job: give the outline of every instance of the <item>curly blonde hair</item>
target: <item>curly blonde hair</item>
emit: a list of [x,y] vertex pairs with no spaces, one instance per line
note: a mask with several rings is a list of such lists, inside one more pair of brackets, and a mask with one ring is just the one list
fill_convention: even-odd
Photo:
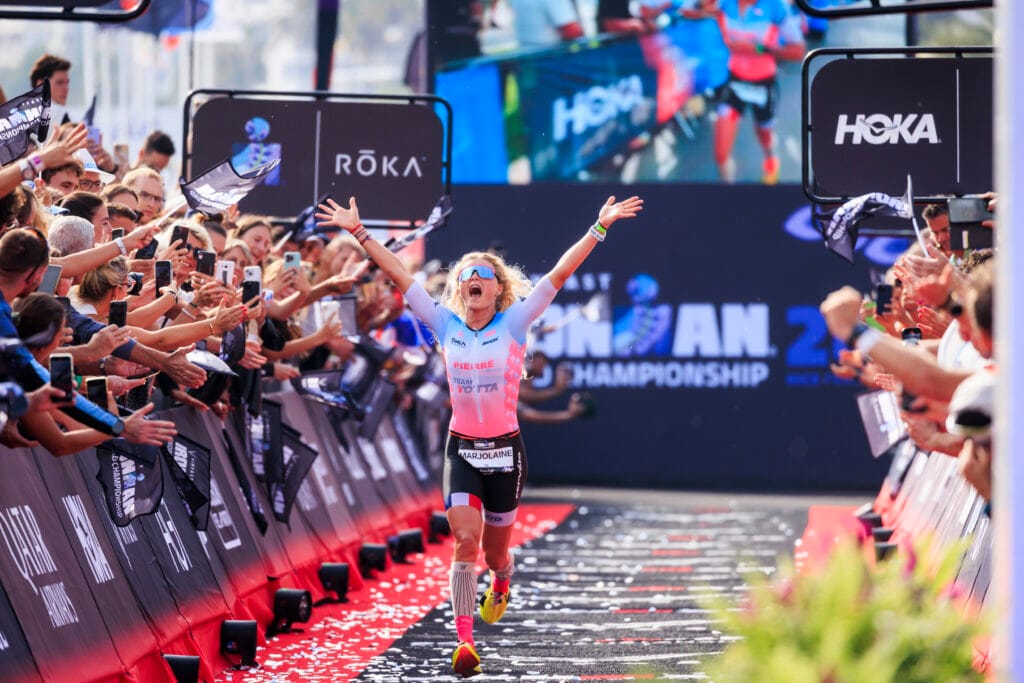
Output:
[[518,299],[526,296],[533,289],[530,280],[518,266],[508,264],[498,256],[488,252],[468,252],[450,267],[441,300],[443,304],[462,318],[466,317],[467,309],[460,295],[458,275],[470,261],[483,260],[490,264],[495,272],[498,283],[504,287],[496,302],[496,310],[500,312],[506,309]]

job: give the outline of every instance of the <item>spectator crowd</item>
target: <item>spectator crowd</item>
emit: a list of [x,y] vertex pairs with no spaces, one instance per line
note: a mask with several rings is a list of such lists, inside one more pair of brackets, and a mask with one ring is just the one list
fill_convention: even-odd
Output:
[[[151,417],[151,411],[181,405],[227,417],[229,413],[257,403],[264,380],[285,382],[309,370],[348,369],[354,354],[388,360],[382,370],[400,387],[395,401],[408,404],[433,348],[430,332],[405,309],[401,295],[379,271],[372,271],[359,244],[342,230],[327,234],[305,223],[240,213],[235,206],[219,215],[204,215],[174,204],[160,174],[176,152],[168,135],[154,130],[131,165],[123,149],[113,154],[85,123],[72,121],[65,109],[71,64],[58,56],[43,55],[29,77],[33,87],[49,79],[56,112],[49,134],[0,170],[0,337],[4,338],[0,369],[6,397],[0,442],[12,449],[39,445],[55,455],[74,454],[117,436],[136,444],[160,445],[175,437],[175,424]],[[551,423],[579,417],[588,411],[578,397],[564,410],[547,412],[524,407],[524,419]],[[443,286],[444,275],[435,261],[418,274],[433,290]],[[537,394],[544,401],[568,388],[564,371],[551,389]]]
[[[887,295],[875,301],[849,286],[830,293],[820,306],[830,333],[849,348],[840,352],[832,371],[843,377],[857,379],[871,389],[880,388],[897,394],[908,437],[924,452],[956,458],[963,476],[986,501],[991,501],[993,444],[992,437],[993,402],[999,366],[993,354],[993,288],[995,263],[992,249],[956,249],[950,233],[961,228],[951,224],[948,203],[926,205],[922,215],[928,227],[888,271],[880,290]],[[996,197],[991,193],[983,196],[993,217],[981,225],[995,230]]]

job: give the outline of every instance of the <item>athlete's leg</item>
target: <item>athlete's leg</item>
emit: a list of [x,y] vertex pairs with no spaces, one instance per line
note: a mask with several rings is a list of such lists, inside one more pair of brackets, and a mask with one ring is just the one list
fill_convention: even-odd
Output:
[[455,624],[459,641],[473,643],[473,615],[476,608],[477,585],[475,563],[479,553],[483,523],[480,510],[470,506],[461,505],[448,509],[447,515],[455,542],[454,554],[450,576],[451,597]]
[[736,165],[732,153],[737,133],[740,114],[738,110],[728,104],[722,103],[719,107],[714,130],[714,155],[719,171],[722,182],[734,182],[736,177]]
[[776,184],[778,180],[780,168],[780,160],[777,153],[777,137],[771,125],[765,126],[755,123],[755,132],[764,153],[763,170],[762,181],[766,184]]
[[501,619],[508,605],[510,594],[509,586],[514,567],[512,556],[509,549],[513,527],[516,517],[523,484],[527,475],[527,461],[521,437],[514,440],[515,463],[512,471],[485,477],[484,520],[482,543],[485,561],[491,572],[491,586],[485,591],[480,608],[481,617],[488,623],[494,623]]
[[452,661],[455,671],[465,676],[478,672],[479,659],[473,646],[473,615],[476,603],[476,579],[475,564],[479,554],[483,522],[481,497],[483,493],[483,486],[480,474],[466,463],[458,454],[458,439],[451,437],[447,446],[443,477],[443,491],[448,520],[455,543],[450,575],[451,598],[459,644],[454,652]]
[[490,524],[485,524],[483,529],[482,544],[485,562],[489,568],[496,575],[503,574],[506,581],[511,577],[512,569],[511,555],[509,548],[513,525],[501,526],[494,526]]
[[779,178],[780,170],[780,160],[777,149],[778,139],[774,129],[774,123],[777,95],[777,85],[773,82],[766,85],[767,91],[767,96],[764,106],[753,107],[754,130],[757,138],[762,148],[764,156],[762,181],[766,184],[776,184]]

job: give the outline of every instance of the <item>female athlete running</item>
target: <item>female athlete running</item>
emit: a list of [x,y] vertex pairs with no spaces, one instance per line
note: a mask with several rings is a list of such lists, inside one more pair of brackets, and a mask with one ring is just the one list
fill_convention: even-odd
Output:
[[618,219],[636,216],[644,202],[635,196],[618,203],[611,196],[601,208],[597,222],[563,254],[553,269],[532,288],[522,272],[491,253],[475,252],[464,254],[450,271],[442,302],[435,302],[388,249],[374,240],[361,224],[355,197],[347,208],[330,199],[319,207],[319,225],[340,227],[356,237],[369,256],[403,293],[414,313],[432,329],[444,350],[452,408],[443,479],[444,502],[455,541],[450,583],[458,642],[452,656],[452,670],[465,677],[482,673],[472,634],[476,588],[475,563],[482,547],[492,582],[480,601],[480,616],[488,623],[498,622],[508,605],[513,562],[509,549],[511,532],[528,467],[516,413],[528,329]]

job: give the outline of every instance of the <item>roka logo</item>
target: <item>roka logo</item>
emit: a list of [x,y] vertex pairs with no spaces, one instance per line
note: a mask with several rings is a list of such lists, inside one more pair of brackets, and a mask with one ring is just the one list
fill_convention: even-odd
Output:
[[856,115],[852,122],[847,114],[841,114],[838,118],[835,137],[835,145],[845,144],[849,134],[851,144],[858,145],[864,143],[875,145],[904,143],[915,144],[924,141],[934,145],[939,143],[933,114],[896,114],[890,117],[884,114]]

